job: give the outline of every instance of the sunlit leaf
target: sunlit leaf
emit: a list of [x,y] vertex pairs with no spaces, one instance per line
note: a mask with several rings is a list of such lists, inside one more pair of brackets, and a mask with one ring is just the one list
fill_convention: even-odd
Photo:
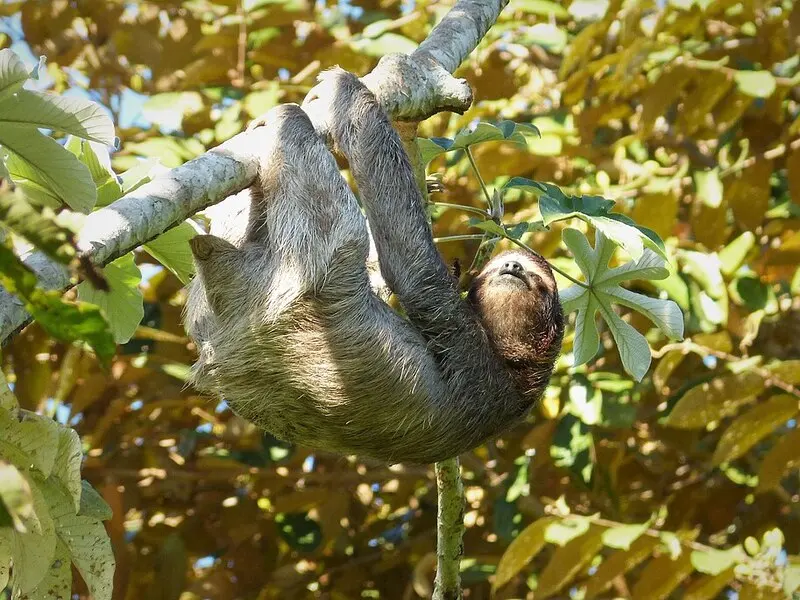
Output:
[[587,533],[572,540],[554,552],[550,561],[541,573],[536,590],[536,598],[547,598],[559,592],[573,580],[597,554],[603,546],[602,536],[604,528],[592,525]]
[[585,236],[577,230],[565,229],[561,235],[572,252],[586,280],[586,286],[576,285],[565,290],[560,297],[565,312],[577,311],[574,346],[575,364],[581,364],[591,359],[599,349],[599,337],[595,320],[596,312],[600,313],[613,335],[626,371],[640,381],[650,366],[650,350],[646,339],[630,325],[622,320],[612,308],[612,304],[621,304],[642,313],[650,319],[670,338],[679,339],[683,338],[683,314],[673,301],[650,298],[620,287],[619,282],[631,279],[660,279],[668,275],[663,259],[650,250],[644,251],[640,259],[615,268],[609,268],[608,263],[614,251],[614,244],[608,241],[602,233],[597,233],[595,248],[591,248]]
[[115,135],[114,126],[109,114],[101,106],[83,98],[60,96],[54,94],[25,90],[21,90],[12,96],[0,100],[0,130],[10,126],[26,125],[31,132],[38,128],[52,129],[109,146],[114,145]]
[[21,533],[29,532],[41,534],[42,530],[33,505],[33,497],[30,485],[18,468],[0,458],[0,503],[11,518],[15,529]]
[[741,373],[717,377],[710,381],[699,384],[691,388],[683,395],[667,417],[665,423],[670,426],[681,428],[703,428],[709,423],[714,422],[736,413],[741,406],[749,402],[764,389],[764,381],[762,377],[752,372]]
[[142,292],[139,288],[141,274],[138,267],[135,263],[133,253],[129,253],[109,264],[102,270],[111,291],[106,292],[93,288],[89,282],[83,282],[78,287],[78,297],[83,301],[99,306],[111,326],[115,342],[120,344],[125,343],[130,339],[143,318],[144,313]]
[[683,596],[683,600],[713,600],[719,597],[720,592],[734,579],[735,573],[734,568],[730,568],[716,575],[708,575],[697,578],[686,590]]
[[642,571],[632,589],[632,597],[636,599],[659,600],[665,600],[693,570],[690,553],[684,552],[674,560],[668,555],[662,555],[650,561]]
[[723,196],[723,188],[718,169],[713,169],[706,171],[695,171],[693,175],[697,195],[704,204],[712,208],[716,208],[720,206]]
[[101,521],[90,517],[78,515],[70,499],[51,483],[45,485],[50,513],[53,519],[57,536],[65,545],[72,560],[89,588],[94,600],[110,600],[113,586],[113,576],[115,568],[115,562],[110,540]]
[[12,178],[16,182],[30,181],[43,187],[54,194],[61,201],[76,211],[87,213],[94,207],[96,200],[96,190],[88,169],[72,154],[54,140],[25,125],[13,124],[5,124],[0,131],[0,144],[6,152],[12,152],[18,160],[13,163],[14,169],[10,169]]
[[193,257],[188,243],[197,233],[194,227],[189,222],[184,222],[145,244],[145,249],[164,266],[174,273],[182,283],[187,284],[194,272],[194,266]]
[[736,546],[726,550],[719,550],[711,548],[704,550],[693,550],[691,553],[691,560],[692,564],[699,572],[711,575],[717,575],[729,569],[738,563],[746,560],[746,554],[741,546]]
[[753,446],[797,414],[800,410],[797,397],[786,394],[772,396],[769,400],[755,406],[737,418],[727,429],[722,436],[711,461],[714,465],[733,460],[742,456]]
[[493,588],[497,589],[503,586],[519,574],[525,567],[540,551],[546,543],[545,534],[547,529],[555,520],[550,517],[546,517],[537,520],[526,527],[509,545],[501,557],[496,570]]
[[734,79],[740,91],[749,96],[760,98],[766,98],[772,95],[776,87],[776,81],[774,76],[768,71],[763,70],[757,71],[744,71],[740,70],[735,73]]
[[619,549],[628,550],[635,541],[647,530],[649,523],[641,523],[643,524],[624,525],[608,528],[603,535],[603,541],[606,546]]
[[586,600],[597,597],[610,587],[615,579],[631,570],[646,560],[652,553],[658,544],[658,539],[645,536],[637,539],[632,543],[629,549],[615,552],[603,560],[597,570],[588,581],[586,587]]

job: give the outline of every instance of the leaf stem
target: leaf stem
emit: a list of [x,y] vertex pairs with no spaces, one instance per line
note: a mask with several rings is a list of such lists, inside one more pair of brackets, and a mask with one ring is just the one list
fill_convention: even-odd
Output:
[[465,151],[475,175],[479,182],[488,205],[490,209],[491,214],[494,214],[494,208],[492,198],[480,173],[470,148],[466,146]]
[[462,235],[458,235],[439,237],[434,238],[434,243],[439,243],[456,241],[469,240],[481,240],[484,238],[484,234],[464,234]]
[[485,218],[489,216],[487,212],[483,209],[477,208],[470,206],[458,204],[441,202],[430,202],[429,205],[438,207],[455,209],[473,213],[481,216]]

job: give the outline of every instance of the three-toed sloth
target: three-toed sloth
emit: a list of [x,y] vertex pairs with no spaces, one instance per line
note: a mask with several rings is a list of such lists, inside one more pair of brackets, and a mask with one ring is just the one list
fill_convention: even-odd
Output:
[[[520,420],[543,393],[560,349],[564,326],[555,280],[547,262],[538,255],[517,251],[503,253],[492,260],[474,280],[466,299],[434,246],[419,189],[401,140],[371,92],[353,75],[338,69],[324,73],[315,95],[314,124],[299,105],[281,105],[260,121],[269,133],[257,179],[251,189],[248,222],[215,235],[196,236],[191,243],[198,273],[190,288],[185,317],[187,330],[198,346],[199,358],[193,372],[194,385],[223,397],[235,412],[281,439],[317,449],[396,462],[431,463],[472,449]],[[369,243],[365,219],[327,144],[348,160],[373,237],[383,278],[399,300],[407,318],[403,318],[371,291],[366,264]]]

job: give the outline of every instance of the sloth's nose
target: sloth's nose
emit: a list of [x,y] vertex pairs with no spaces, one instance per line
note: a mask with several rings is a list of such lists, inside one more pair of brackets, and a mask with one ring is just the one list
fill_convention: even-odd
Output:
[[523,267],[519,262],[515,261],[507,261],[502,265],[501,271],[513,274],[515,275],[523,273]]

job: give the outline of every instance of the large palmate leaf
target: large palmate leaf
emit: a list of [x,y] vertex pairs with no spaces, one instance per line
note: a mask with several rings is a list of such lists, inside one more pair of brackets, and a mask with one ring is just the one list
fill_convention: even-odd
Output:
[[575,364],[580,365],[590,360],[598,352],[600,341],[595,316],[599,312],[608,325],[617,345],[625,370],[638,380],[642,379],[649,367],[651,360],[650,348],[644,336],[617,315],[611,305],[620,304],[642,313],[657,325],[671,339],[683,339],[683,315],[676,303],[670,300],[662,300],[648,297],[623,288],[619,284],[625,280],[638,279],[665,279],[669,274],[665,262],[659,255],[648,249],[643,250],[640,258],[611,269],[608,264],[617,246],[599,230],[596,235],[596,246],[592,249],[585,235],[574,229],[566,229],[563,233],[563,239],[572,252],[579,267],[585,278],[585,285],[573,285],[559,294],[565,312],[578,311],[575,327],[574,356]]

